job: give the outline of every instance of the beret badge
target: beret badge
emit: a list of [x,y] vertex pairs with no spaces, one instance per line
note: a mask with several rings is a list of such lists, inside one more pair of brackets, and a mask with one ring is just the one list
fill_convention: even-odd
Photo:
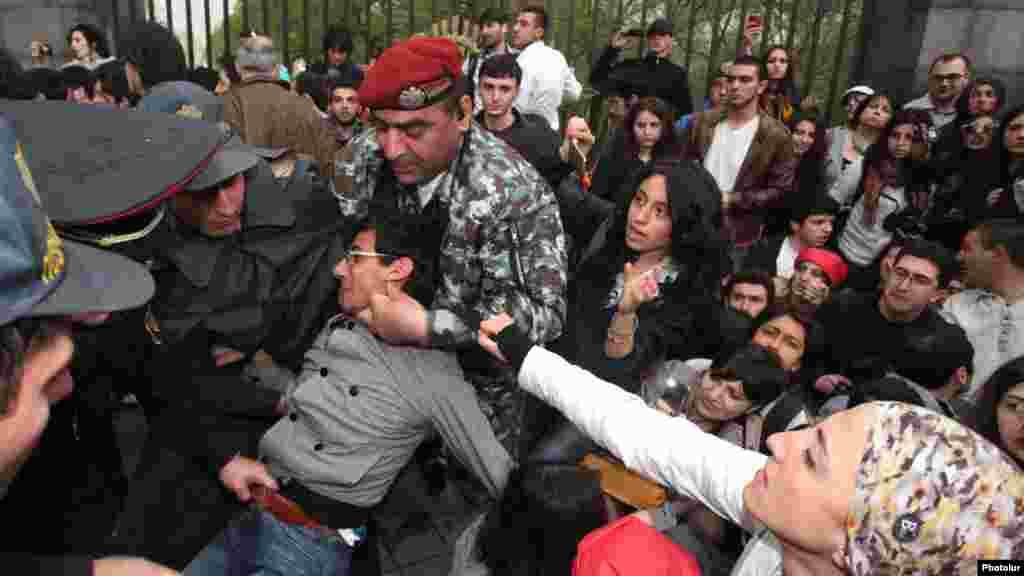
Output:
[[917,538],[921,528],[922,523],[914,513],[907,513],[898,517],[894,523],[893,528],[893,537],[899,542],[904,544],[913,541]]
[[399,93],[398,103],[401,110],[415,110],[423,108],[428,98],[428,94],[421,88],[417,86],[408,86]]

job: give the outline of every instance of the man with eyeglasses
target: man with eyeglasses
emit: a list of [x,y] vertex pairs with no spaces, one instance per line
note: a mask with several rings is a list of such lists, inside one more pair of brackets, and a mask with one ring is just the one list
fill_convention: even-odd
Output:
[[1024,354],[1024,225],[1014,219],[998,219],[984,222],[972,229],[964,236],[958,256],[962,268],[967,289],[947,299],[943,307],[965,330],[975,350],[973,377],[967,395],[969,399],[976,400],[984,384],[999,366]]
[[183,572],[190,576],[249,574],[257,566],[267,573],[305,575],[362,573],[350,567],[352,555],[363,539],[371,510],[382,500],[419,445],[436,431],[455,456],[483,483],[492,497],[499,497],[513,462],[495,437],[471,387],[463,378],[455,353],[438,349],[389,345],[371,332],[373,301],[402,293],[428,308],[434,297],[431,247],[423,243],[419,220],[383,209],[372,213],[332,270],[338,279],[337,301],[342,312],[332,317],[313,343],[297,376],[286,371],[258,372],[261,376],[279,380],[278,388],[284,390],[282,418],[268,430],[240,421],[216,425],[220,433],[211,437],[211,464],[224,486],[243,502],[256,504],[240,515]]
[[859,383],[882,376],[909,339],[937,333],[944,319],[934,306],[945,297],[950,282],[957,273],[957,265],[951,253],[939,244],[918,239],[910,243],[900,251],[879,293],[870,294],[854,292],[842,293],[818,309],[816,318],[824,325],[826,340],[823,370],[826,375],[818,383],[818,390],[828,395],[841,384]]
[[196,421],[228,414],[268,426],[277,419],[276,409],[283,391],[249,375],[255,364],[296,369],[330,306],[333,279],[324,262],[335,261],[349,223],[339,218],[333,197],[309,178],[292,178],[283,190],[266,161],[253,149],[232,136],[186,184],[167,201],[167,215],[143,242],[151,251],[157,294],[132,334],[148,343],[142,369],[149,382],[139,399],[146,410],[149,431],[135,476],[131,482],[112,547],[152,557],[175,567],[183,566],[234,515],[236,503],[224,493],[204,463],[210,459],[208,444],[217,441],[215,430],[210,437],[195,438],[186,433]]
[[[0,274],[0,434],[0,490],[6,504],[19,496],[10,492],[11,484],[41,438],[56,404],[70,395],[74,386],[69,367],[75,347],[71,334],[76,323],[94,324],[103,322],[112,312],[139,307],[154,295],[153,279],[143,267],[125,258],[60,238],[42,208],[38,189],[15,133],[15,124],[5,115],[0,115],[0,202],[5,207],[0,212]],[[14,540],[6,536],[0,546],[0,560],[6,573],[84,576],[172,576],[177,573],[140,558],[108,557],[95,560],[87,556],[35,556],[22,549],[11,549]],[[6,516],[10,529],[33,533],[38,524],[61,524],[62,518],[39,514],[47,508],[47,502],[30,502],[32,517]],[[81,190],[70,188],[46,191],[49,199],[66,199]],[[67,483],[69,478],[43,478],[44,482]]]
[[928,89],[927,94],[906,104],[904,109],[916,109],[928,111],[932,119],[933,134],[929,137],[929,141],[934,142],[938,131],[955,119],[956,115],[956,103],[962,92],[969,82],[971,73],[971,64],[966,55],[959,53],[951,53],[941,55],[933,61],[929,70]]

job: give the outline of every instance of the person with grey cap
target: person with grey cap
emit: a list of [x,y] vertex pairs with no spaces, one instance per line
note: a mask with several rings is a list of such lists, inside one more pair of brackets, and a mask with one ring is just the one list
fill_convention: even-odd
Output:
[[853,121],[855,112],[862,101],[875,93],[871,87],[866,85],[854,85],[845,91],[841,97],[841,103],[847,114],[847,118],[838,128],[844,126],[849,129],[857,127]]
[[[0,115],[0,203],[0,226],[5,232],[0,239],[0,423],[0,490],[4,504],[18,497],[10,492],[12,482],[40,440],[56,404],[71,394],[74,385],[69,367],[75,346],[72,336],[74,324],[103,322],[112,312],[142,306],[154,293],[153,279],[143,267],[117,255],[60,238],[44,211],[40,195],[17,136],[14,123],[5,115]],[[12,539],[5,537],[0,549],[0,562],[8,573],[83,576],[171,576],[177,573],[140,558],[112,557],[94,559],[88,556],[39,556],[12,548]],[[5,515],[12,527],[31,533],[35,522],[59,524],[61,517],[39,516],[46,502],[31,502],[31,518]],[[77,189],[48,190],[48,197],[64,198]]]
[[658,18],[649,26],[646,36],[648,49],[643,58],[618,61],[622,52],[636,45],[638,37],[622,31],[614,32],[610,42],[591,69],[590,80],[595,87],[599,87],[607,81],[613,72],[635,68],[637,73],[647,79],[647,92],[641,95],[656,96],[673,105],[677,117],[685,116],[693,112],[693,105],[686,68],[672,62],[674,27],[668,19]]
[[152,249],[157,293],[137,331],[150,345],[145,364],[151,387],[147,410],[150,432],[113,541],[115,548],[140,552],[174,566],[183,566],[234,515],[236,503],[225,495],[206,465],[209,439],[181,424],[196,418],[239,417],[269,426],[276,418],[281,393],[244,376],[243,369],[256,361],[296,368],[329,307],[335,283],[326,261],[336,261],[348,223],[338,217],[333,197],[309,178],[292,178],[283,191],[269,166],[253,148],[233,137],[168,202],[167,216],[144,241]]

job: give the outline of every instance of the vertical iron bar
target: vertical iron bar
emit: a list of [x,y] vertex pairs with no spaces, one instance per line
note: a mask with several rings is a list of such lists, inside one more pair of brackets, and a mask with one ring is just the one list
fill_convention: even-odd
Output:
[[766,47],[771,44],[769,37],[770,31],[770,27],[772,23],[772,16],[775,8],[776,0],[765,0],[763,7],[763,13],[762,15],[763,23],[761,39],[761,52],[763,53]]
[[[188,47],[188,62],[190,68],[195,68],[194,41],[192,21],[192,10],[191,1],[187,1],[185,6],[186,10],[186,32]],[[211,68],[213,67],[208,62],[208,66]]]
[[832,115],[838,88],[839,75],[845,53],[846,39],[848,33],[851,7],[853,0],[845,0],[844,4],[840,29],[833,66],[831,82],[828,99],[825,105],[825,111],[828,125],[832,126]]
[[148,19],[152,21],[156,21],[155,6],[155,0],[148,0],[148,7],[149,8],[148,15]]
[[[716,69],[718,65],[719,47],[719,24],[721,19],[724,0],[715,0],[715,4],[711,21],[712,31],[711,50],[709,54],[708,67],[709,71]],[[713,78],[713,73],[707,73],[708,86]]]
[[685,49],[685,66],[689,71],[691,63],[693,48],[693,41],[696,23],[696,0],[691,0],[687,28],[688,28]]
[[288,62],[290,57],[289,34],[290,29],[288,0],[281,2],[282,8],[282,49],[282,62]]
[[439,5],[440,0],[431,0],[431,24],[437,21],[439,16]]
[[410,37],[417,32],[415,23],[416,21],[415,15],[416,9],[415,4],[415,0],[408,0],[409,26],[409,35]]
[[[117,45],[120,40],[120,18],[121,20],[120,8],[118,0],[112,0],[112,9],[113,17],[112,22],[113,42],[114,40],[113,46],[116,50]],[[112,51],[112,55],[117,52]]]
[[569,0],[570,5],[568,19],[568,24],[566,38],[566,46],[565,55],[569,62],[570,66],[574,66],[575,59],[572,47],[576,18],[576,6],[577,0]]
[[349,28],[350,32],[354,32],[351,25],[350,20],[352,13],[352,0],[345,0],[344,5],[344,10],[343,19],[345,26]]
[[[743,40],[745,33],[745,25],[747,16],[749,9],[749,4],[750,0],[742,0],[740,15],[736,41],[735,54],[739,53],[743,44]],[[750,49],[753,50],[753,45]]]
[[270,35],[272,36],[272,33],[270,23],[270,11],[269,0],[262,0],[262,6],[263,34]]
[[792,0],[791,10],[789,16],[788,29],[786,39],[786,49],[787,53],[792,54],[793,43],[795,38],[796,24],[798,12],[801,2],[801,0]]
[[[640,28],[647,28],[648,0],[642,0],[641,5],[641,15]],[[642,56],[646,48],[646,36],[644,36],[638,44],[638,56]]]
[[231,37],[230,14],[229,0],[223,0],[223,23],[224,45],[224,53],[228,55],[231,51]]
[[130,23],[134,24],[137,20],[137,16],[136,5],[135,1],[129,1],[128,3],[129,11],[128,9],[129,15],[129,19]]
[[172,0],[166,0],[165,9],[166,7],[166,24],[169,31],[173,34],[174,31],[173,20]]
[[205,40],[206,59],[213,66],[213,45],[211,27],[210,0],[203,0],[204,12]]
[[[303,0],[303,49],[302,58],[308,58],[309,53],[310,27],[310,15],[311,11],[310,0]],[[290,62],[285,62],[285,65],[290,67]]]
[[[320,37],[322,38],[329,28],[329,14],[330,0],[320,0],[322,3],[322,24],[320,32]],[[312,54],[307,54],[308,63],[311,64],[315,59]],[[314,42],[314,51],[318,45],[320,43]]]
[[369,63],[371,56],[371,42],[372,38],[371,13],[371,0],[366,0],[364,7],[364,12],[366,32],[365,33],[365,61]]
[[250,29],[250,20],[249,7],[248,0],[241,0],[242,7],[241,22],[241,29],[242,31]]
[[385,35],[386,41],[385,46],[389,46],[391,43],[393,35],[393,4],[392,0],[385,0]]
[[804,95],[808,95],[812,93],[817,75],[815,65],[823,20],[823,13],[815,7],[815,15],[810,50],[810,55],[804,68],[805,86],[803,90]]

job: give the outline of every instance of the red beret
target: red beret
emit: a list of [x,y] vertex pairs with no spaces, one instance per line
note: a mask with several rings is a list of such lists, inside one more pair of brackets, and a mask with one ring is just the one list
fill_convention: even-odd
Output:
[[358,92],[360,104],[369,109],[385,109],[414,110],[423,108],[441,100],[461,75],[462,57],[457,44],[448,38],[438,37],[414,37],[405,41],[397,43],[386,49],[369,68]]
[[832,288],[836,288],[844,282],[848,274],[848,266],[840,256],[832,251],[816,248],[807,247],[802,249],[798,254],[795,264],[799,264],[802,261],[808,261],[814,263],[820,267],[830,279]]
[[638,518],[628,516],[588,534],[578,545],[572,576],[699,576],[701,572],[698,562],[692,554],[677,545]]

